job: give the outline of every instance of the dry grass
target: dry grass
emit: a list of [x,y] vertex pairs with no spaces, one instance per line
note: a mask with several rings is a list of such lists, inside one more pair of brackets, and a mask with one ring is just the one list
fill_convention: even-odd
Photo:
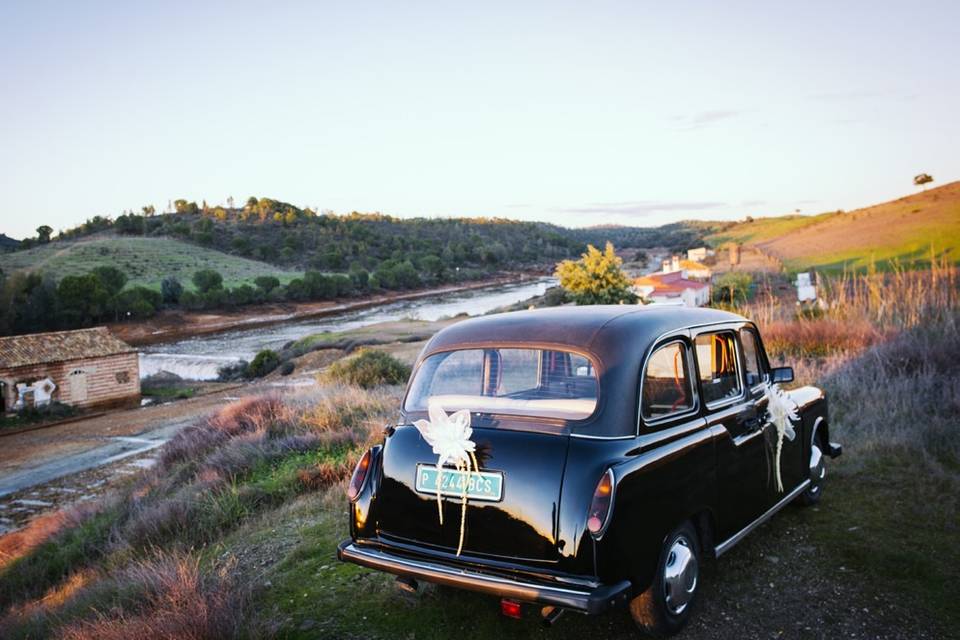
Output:
[[778,321],[770,323],[763,328],[763,340],[767,353],[772,357],[783,355],[810,357],[823,357],[831,354],[849,352],[858,352],[881,341],[885,334],[865,320],[844,321],[832,318],[819,318],[810,320],[802,319],[790,322]]
[[184,429],[160,450],[158,464],[119,491],[108,503],[109,513],[102,511],[94,522],[86,511],[63,513],[35,522],[31,527],[4,539],[0,569],[0,636],[86,638],[217,638],[259,634],[240,627],[258,616],[244,610],[246,590],[230,580],[230,569],[202,563],[203,551],[253,516],[270,512],[302,493],[317,492],[326,503],[334,490],[342,497],[342,485],[356,463],[360,449],[376,438],[396,410],[398,388],[366,391],[350,387],[334,386],[302,391],[290,396],[267,395],[245,399],[227,406],[211,418]]
[[77,621],[60,630],[57,637],[67,640],[124,640],[135,638],[182,640],[200,640],[242,637],[253,634],[245,622],[247,602],[245,591],[233,582],[229,565],[214,571],[204,571],[197,556],[182,554],[160,554],[155,558],[135,563],[121,572],[115,580],[118,589],[137,592],[140,596],[139,603],[133,606],[119,606],[105,612],[99,612],[94,619]]

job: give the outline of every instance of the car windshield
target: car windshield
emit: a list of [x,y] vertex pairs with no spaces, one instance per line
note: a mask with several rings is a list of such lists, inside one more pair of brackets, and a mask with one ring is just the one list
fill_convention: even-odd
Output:
[[592,362],[584,356],[565,351],[515,348],[488,348],[455,350],[433,354],[425,359],[417,370],[404,405],[406,413],[425,412],[431,404],[436,404],[448,412],[464,409],[478,413],[571,420],[582,420],[593,414],[597,401],[598,380]]

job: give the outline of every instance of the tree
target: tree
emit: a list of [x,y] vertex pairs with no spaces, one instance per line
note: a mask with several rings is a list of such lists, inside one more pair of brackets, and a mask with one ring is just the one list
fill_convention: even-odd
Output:
[[179,303],[183,292],[183,287],[178,279],[172,276],[166,276],[161,283],[161,290],[162,302],[165,304],[175,305]]
[[752,277],[749,273],[733,271],[729,271],[718,278],[715,283],[717,297],[719,301],[735,304],[739,301],[746,302],[748,298],[749,292],[753,281]]
[[926,173],[922,173],[915,176],[913,180],[915,186],[923,186],[934,181],[933,177]]
[[48,243],[52,234],[53,230],[50,226],[46,225],[42,225],[36,229],[38,235],[38,239],[39,243],[44,244]]
[[278,278],[274,276],[259,276],[254,281],[255,285],[265,292],[267,296],[276,288],[280,286],[280,282]]
[[177,214],[200,214],[200,209],[195,201],[191,201],[189,202],[184,199],[178,199],[173,202]]
[[98,276],[94,272],[79,276],[69,275],[62,278],[57,288],[57,295],[60,303],[61,317],[63,324],[69,327],[82,326],[96,321],[103,315],[110,297],[108,292]]
[[213,290],[221,289],[223,284],[223,279],[220,273],[212,269],[204,269],[195,272],[192,278],[193,283],[199,292],[205,294]]
[[561,286],[566,290],[577,304],[612,304],[636,302],[636,295],[630,290],[631,281],[622,268],[622,259],[616,255],[613,245],[608,241],[603,252],[588,244],[587,252],[582,255],[580,260],[564,260],[557,265],[555,276],[559,278]]
[[107,265],[97,267],[92,271],[100,280],[104,288],[110,297],[116,296],[123,288],[127,281],[127,277],[124,272],[115,267]]

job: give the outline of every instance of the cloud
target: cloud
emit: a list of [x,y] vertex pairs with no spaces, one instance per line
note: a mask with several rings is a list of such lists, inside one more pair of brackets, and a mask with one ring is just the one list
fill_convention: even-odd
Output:
[[768,203],[763,200],[746,200],[741,203],[741,207],[752,207],[765,205]]
[[629,201],[625,202],[591,203],[582,206],[553,208],[553,211],[571,214],[595,214],[617,216],[644,217],[664,212],[683,211],[700,211],[724,207],[728,203],[713,201],[677,201],[673,202],[655,201]]
[[715,124],[724,120],[735,118],[743,114],[744,111],[715,109],[702,111],[691,115],[674,116],[672,120],[678,123],[678,130],[687,131],[703,128]]
[[808,98],[812,100],[836,102],[869,100],[876,99],[889,99],[912,100],[916,98],[918,94],[912,93],[906,93],[890,90],[850,89],[852,90],[844,90],[818,93],[809,95]]

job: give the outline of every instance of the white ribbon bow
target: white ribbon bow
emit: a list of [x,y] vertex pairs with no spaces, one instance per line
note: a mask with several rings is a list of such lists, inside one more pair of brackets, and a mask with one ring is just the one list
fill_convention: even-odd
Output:
[[472,432],[470,411],[460,410],[448,416],[441,406],[431,402],[428,407],[429,420],[417,420],[414,424],[427,443],[432,447],[432,452],[438,455],[437,466],[436,493],[440,525],[443,525],[443,515],[441,489],[443,466],[448,463],[453,464],[457,470],[468,474],[463,485],[460,534],[456,556],[461,554],[464,539],[467,492],[473,471],[480,471],[475,455],[476,445],[471,439]]
[[792,442],[795,438],[796,434],[792,423],[799,420],[797,404],[776,384],[770,384],[765,393],[767,401],[767,424],[771,424],[775,427],[777,434],[777,440],[774,465],[776,486],[779,492],[784,492],[780,466],[780,461],[783,441],[785,437]]

